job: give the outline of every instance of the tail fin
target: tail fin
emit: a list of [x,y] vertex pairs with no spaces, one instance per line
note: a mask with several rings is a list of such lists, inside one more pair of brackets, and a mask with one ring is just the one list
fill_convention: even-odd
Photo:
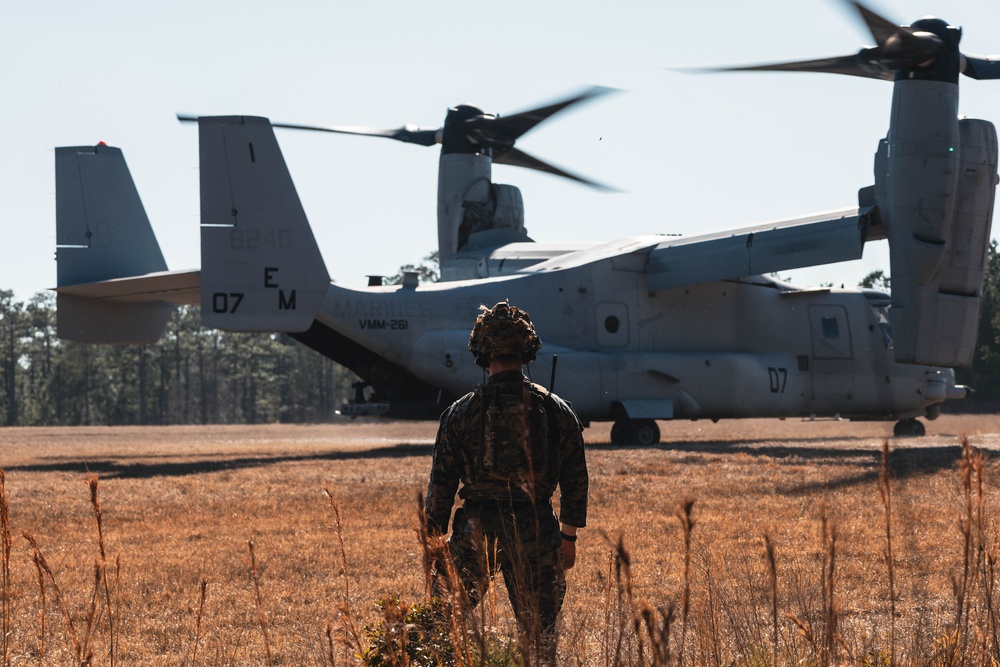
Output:
[[201,198],[201,241],[202,251],[201,290],[202,320],[205,325],[229,330],[301,332],[309,328],[329,286],[329,276],[270,124],[266,118],[233,116],[199,118]]
[[156,271],[164,271],[167,267],[122,153],[120,149],[100,144],[96,146],[56,148],[57,285],[63,286],[138,275]]
[[57,302],[57,330],[60,338],[95,343],[135,343],[152,342],[159,338],[174,307],[163,302],[141,303],[118,303],[62,292],[60,288],[140,275],[166,270],[166,264],[120,149],[101,144],[94,146],[56,148]]

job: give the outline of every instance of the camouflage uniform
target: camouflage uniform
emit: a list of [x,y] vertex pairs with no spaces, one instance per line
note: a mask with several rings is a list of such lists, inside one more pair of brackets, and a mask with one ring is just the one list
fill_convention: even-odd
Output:
[[587,510],[588,480],[581,424],[569,404],[526,378],[520,371],[502,371],[453,404],[441,417],[426,500],[428,531],[431,535],[445,533],[457,490],[463,504],[455,514],[448,545],[471,605],[478,604],[496,571],[503,572],[509,597],[520,627],[554,657],[556,621],[566,590],[560,529],[550,501],[557,485],[560,490],[560,520],[567,525],[585,527]]

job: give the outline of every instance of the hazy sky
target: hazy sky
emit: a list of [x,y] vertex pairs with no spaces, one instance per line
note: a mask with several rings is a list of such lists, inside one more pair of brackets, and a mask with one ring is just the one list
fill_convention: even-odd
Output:
[[[287,122],[397,127],[405,123],[438,127],[448,106],[469,102],[501,115],[534,107],[596,84],[622,90],[559,116],[522,138],[520,149],[624,191],[606,194],[546,175],[498,165],[493,180],[521,187],[529,232],[537,241],[604,241],[626,235],[655,233],[691,235],[856,205],[856,190],[871,183],[873,154],[888,125],[890,83],[820,74],[686,75],[670,67],[765,62],[851,53],[874,42],[858,19],[836,0],[711,1],[508,0],[502,3],[304,1],[271,2],[6,0],[0,9],[0,57],[5,64],[3,118],[6,135],[0,178],[4,241],[0,248],[0,287],[23,299],[55,285],[54,147],[105,142],[122,148],[171,270],[199,266],[198,130],[176,122],[175,113],[260,115]],[[437,150],[384,140],[278,130],[278,138],[333,279],[345,286],[361,286],[370,273],[389,274],[435,249]],[[873,7],[900,24],[934,13],[964,28],[963,51],[983,55],[1000,51],[1000,3],[986,0],[883,0]],[[889,267],[887,249],[881,244],[870,247],[861,261],[786,274],[797,282],[854,285],[869,269]],[[1000,82],[962,81],[962,114],[1000,121]]]

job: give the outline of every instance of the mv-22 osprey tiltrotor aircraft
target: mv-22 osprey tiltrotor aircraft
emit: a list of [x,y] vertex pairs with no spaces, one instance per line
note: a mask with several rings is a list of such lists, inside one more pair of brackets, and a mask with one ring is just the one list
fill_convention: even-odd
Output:
[[[997,176],[997,136],[992,123],[958,117],[958,77],[1000,78],[1000,62],[960,54],[960,31],[935,18],[899,28],[854,2],[878,44],[850,57],[742,69],[823,71],[893,80],[894,94],[889,133],[876,149],[874,185],[860,190],[858,207],[834,214],[690,238],[633,237],[584,248],[545,248],[526,237],[518,189],[491,183],[491,163],[500,161],[581,179],[514,149],[514,140],[556,111],[595,93],[537,110],[497,119],[467,105],[451,109],[442,130],[327,128],[441,146],[438,224],[442,282],[420,285],[412,275],[398,285],[348,289],[332,284],[268,119],[240,116],[199,118],[202,270],[169,273],[119,149],[102,146],[57,148],[58,324],[60,337],[96,343],[154,342],[161,334],[175,304],[200,304],[204,325],[227,330],[284,332],[351,369],[374,388],[378,407],[391,416],[433,416],[482,377],[466,347],[477,306],[506,299],[531,313],[545,343],[533,368],[539,381],[555,381],[585,421],[614,421],[613,442],[655,443],[660,438],[656,420],[840,415],[846,418],[896,420],[896,435],[922,435],[920,416],[933,420],[946,400],[964,397],[968,389],[956,385],[951,367],[968,365],[972,358]],[[798,289],[765,274],[859,258],[866,240],[889,238],[893,295],[870,290]]]

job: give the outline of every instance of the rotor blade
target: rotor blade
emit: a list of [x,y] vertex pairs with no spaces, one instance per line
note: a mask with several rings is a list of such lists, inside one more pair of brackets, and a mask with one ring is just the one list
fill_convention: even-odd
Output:
[[943,45],[941,37],[928,32],[915,30],[909,26],[900,26],[883,17],[856,0],[847,0],[858,12],[878,45],[878,56],[888,68],[894,68],[904,64],[915,64],[935,57]]
[[473,132],[491,145],[511,145],[519,138],[542,122],[559,112],[573,105],[590,100],[614,91],[612,88],[594,86],[572,97],[546,106],[501,117],[486,117],[471,119],[467,122]]
[[[271,122],[272,127],[291,129],[337,133],[388,138],[408,143],[412,143],[424,146],[432,146],[440,142],[440,130],[423,128],[410,125],[395,129],[382,129],[357,126],[318,126]],[[177,113],[177,119],[182,122],[197,122],[200,116]]]
[[606,185],[566,171],[536,158],[518,149],[512,147],[504,149],[498,149],[494,151],[493,160],[494,164],[503,164],[527,168],[563,177],[600,190],[611,191],[616,191],[616,189]]
[[1000,79],[1000,56],[978,57],[963,55],[963,66],[962,73],[974,79],[981,80]]
[[719,72],[763,71],[792,71],[833,73],[885,80],[892,80],[894,72],[867,58],[875,49],[864,49],[857,54],[809,60],[767,64],[702,69],[684,71]]
[[272,126],[279,128],[326,132],[366,136],[382,137],[424,146],[432,146],[440,142],[440,129],[421,128],[413,125],[408,125],[395,129],[383,129],[358,126],[317,126],[298,124],[271,122]]
[[902,27],[883,17],[861,3],[854,0],[847,0],[847,3],[855,8],[866,25],[873,38],[879,46],[883,46],[894,36],[901,32],[906,32],[913,33],[908,29]]

